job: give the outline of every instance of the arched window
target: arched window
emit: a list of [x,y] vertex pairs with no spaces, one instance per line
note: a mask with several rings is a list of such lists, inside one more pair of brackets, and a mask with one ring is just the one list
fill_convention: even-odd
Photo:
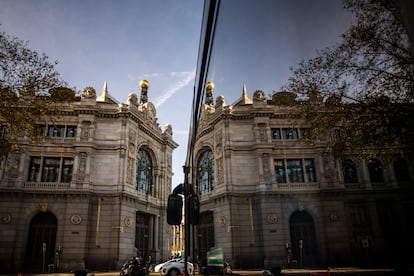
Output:
[[213,154],[211,150],[206,150],[206,151],[202,153],[198,161],[197,166],[197,171],[198,189],[200,194],[208,193],[214,189],[214,165]]
[[383,171],[381,163],[378,159],[371,159],[373,160],[369,160],[368,167],[369,174],[371,182],[375,183],[379,183],[384,181],[383,175]]
[[358,183],[358,176],[356,167],[355,163],[351,160],[350,159],[346,159],[342,161],[342,166],[344,181],[346,183]]
[[147,151],[141,148],[138,151],[137,155],[136,172],[136,187],[137,191],[145,194],[149,194],[151,193],[152,183],[152,161],[150,156]]

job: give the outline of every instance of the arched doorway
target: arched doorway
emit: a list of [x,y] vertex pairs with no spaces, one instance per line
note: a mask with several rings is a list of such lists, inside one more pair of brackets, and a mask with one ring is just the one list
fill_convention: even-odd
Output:
[[48,212],[42,212],[34,216],[31,221],[28,236],[25,260],[25,270],[33,272],[47,272],[48,264],[54,263],[54,256],[56,237],[57,223],[57,219],[52,213]]
[[306,267],[318,265],[319,256],[318,255],[315,234],[315,230],[314,223],[313,219],[311,215],[305,211],[295,211],[291,216],[289,221],[290,225],[290,229],[292,250],[292,259],[297,260],[297,264]]

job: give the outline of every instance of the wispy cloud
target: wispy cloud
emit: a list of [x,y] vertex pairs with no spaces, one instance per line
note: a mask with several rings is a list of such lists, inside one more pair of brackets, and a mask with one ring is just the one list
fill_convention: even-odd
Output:
[[187,85],[192,81],[194,80],[195,76],[195,67],[192,71],[188,72],[169,72],[170,76],[179,78],[178,79],[175,83],[174,81],[171,86],[170,86],[162,92],[161,96],[157,98],[155,104],[154,102],[155,107],[159,107],[160,106],[171,97],[181,89]]
[[163,89],[160,96],[156,98],[154,103],[155,107],[159,107],[180,90],[194,80],[195,76],[195,67],[192,71],[188,71],[174,72],[176,71],[168,72],[157,72],[138,75],[129,74],[128,77],[130,80],[135,81],[139,80],[146,79],[150,80],[156,78],[163,78],[168,79],[168,82],[163,82],[169,85],[164,89]]
[[140,75],[128,74],[128,79],[135,81],[144,79],[148,79],[162,77],[170,78],[171,77],[185,78],[190,74],[195,74],[195,69],[191,70],[193,71],[188,71],[174,72],[176,71],[168,72],[158,72],[142,74]]

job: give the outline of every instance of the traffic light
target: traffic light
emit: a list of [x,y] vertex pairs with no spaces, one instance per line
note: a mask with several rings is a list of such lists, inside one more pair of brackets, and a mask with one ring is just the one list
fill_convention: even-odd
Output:
[[194,225],[198,225],[199,223],[199,199],[198,195],[194,194],[191,194],[189,197],[189,204],[188,219],[190,224]]
[[292,248],[290,244],[288,243],[286,243],[286,249],[288,253],[292,253]]
[[174,194],[170,194],[168,198],[167,213],[167,223],[170,225],[180,225],[182,220],[183,199],[182,196]]

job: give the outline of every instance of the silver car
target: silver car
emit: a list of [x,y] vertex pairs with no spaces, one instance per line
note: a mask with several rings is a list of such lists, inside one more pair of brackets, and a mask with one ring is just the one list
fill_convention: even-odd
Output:
[[[185,263],[183,259],[181,259],[178,261],[168,262],[161,267],[160,270],[160,274],[163,276],[180,276],[185,270]],[[188,262],[187,263],[187,270],[190,275],[193,273],[194,267],[192,263]]]

